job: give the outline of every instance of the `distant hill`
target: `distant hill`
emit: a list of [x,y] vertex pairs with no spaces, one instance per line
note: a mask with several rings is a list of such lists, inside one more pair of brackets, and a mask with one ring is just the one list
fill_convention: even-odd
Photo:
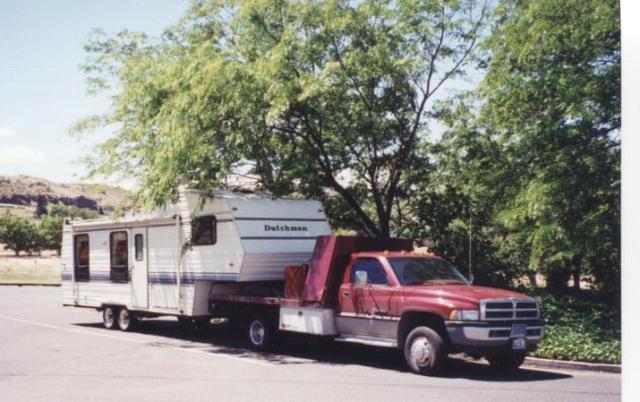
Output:
[[38,197],[45,197],[47,204],[61,204],[96,210],[101,207],[105,210],[111,210],[116,206],[125,201],[128,193],[127,191],[115,186],[73,183],[55,183],[45,179],[23,175],[16,176],[0,176],[0,203],[6,208],[35,207]]

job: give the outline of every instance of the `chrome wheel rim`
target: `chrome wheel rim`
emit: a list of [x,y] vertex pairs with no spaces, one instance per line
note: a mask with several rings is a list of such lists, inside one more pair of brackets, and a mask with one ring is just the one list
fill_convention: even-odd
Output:
[[256,320],[251,323],[249,330],[250,339],[253,344],[259,346],[263,344],[265,332],[264,326],[261,322]]
[[430,343],[426,337],[419,337],[414,339],[411,345],[411,349],[410,351],[412,360],[419,366],[424,366],[428,364],[432,353],[432,347]]
[[126,329],[129,325],[130,320],[128,312],[126,309],[124,309],[120,311],[119,319],[120,317],[119,323],[121,328]]
[[105,309],[103,314],[103,318],[105,325],[109,327],[113,325],[114,319],[113,310],[110,308],[106,308],[108,309]]

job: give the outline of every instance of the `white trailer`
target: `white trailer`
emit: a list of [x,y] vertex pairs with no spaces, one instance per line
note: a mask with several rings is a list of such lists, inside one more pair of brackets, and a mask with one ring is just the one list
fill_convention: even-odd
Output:
[[61,266],[63,302],[65,306],[89,307],[102,310],[106,327],[119,325],[125,331],[131,323],[129,311],[138,316],[174,315],[180,317],[208,317],[208,299],[214,284],[224,287],[224,283],[233,283],[275,281],[284,281],[284,266],[300,264],[311,257],[317,236],[330,234],[330,227],[321,205],[318,201],[273,198],[221,192],[201,204],[196,192],[182,191],[178,203],[161,211],[143,215],[130,215],[117,220],[104,219],[67,222],[64,227]]

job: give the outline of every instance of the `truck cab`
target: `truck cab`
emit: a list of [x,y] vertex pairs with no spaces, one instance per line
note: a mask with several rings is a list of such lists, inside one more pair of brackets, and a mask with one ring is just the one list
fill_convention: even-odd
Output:
[[448,262],[432,254],[415,252],[396,251],[392,252],[362,252],[353,254],[345,271],[338,295],[336,326],[341,337],[362,343],[385,344],[405,349],[405,356],[410,367],[419,372],[438,371],[440,363],[435,360],[442,359],[447,353],[463,352],[476,357],[485,356],[493,366],[504,368],[516,368],[522,363],[528,350],[534,349],[543,336],[544,329],[535,300],[519,293],[506,290],[473,285]]

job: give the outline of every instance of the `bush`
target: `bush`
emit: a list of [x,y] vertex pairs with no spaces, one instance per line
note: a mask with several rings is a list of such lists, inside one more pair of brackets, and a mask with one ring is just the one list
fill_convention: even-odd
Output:
[[100,217],[99,213],[91,209],[83,208],[78,207],[73,205],[69,206],[61,204],[57,204],[50,207],[48,215],[54,217],[63,217],[87,219],[94,219]]
[[579,298],[571,296],[554,297],[550,296],[537,297],[542,316],[546,320],[545,336],[532,356],[564,360],[619,364],[621,360],[621,346],[620,307],[614,305],[612,309],[612,303],[591,296]]
[[60,255],[62,240],[62,234],[64,221],[64,217],[54,216],[44,216],[38,226],[38,233],[42,248],[49,250],[56,250]]
[[5,243],[5,249],[9,249],[14,251],[16,256],[22,251],[26,251],[30,253],[40,251],[41,246],[40,237],[36,225],[25,219],[18,218],[8,215],[0,217],[0,243]]

